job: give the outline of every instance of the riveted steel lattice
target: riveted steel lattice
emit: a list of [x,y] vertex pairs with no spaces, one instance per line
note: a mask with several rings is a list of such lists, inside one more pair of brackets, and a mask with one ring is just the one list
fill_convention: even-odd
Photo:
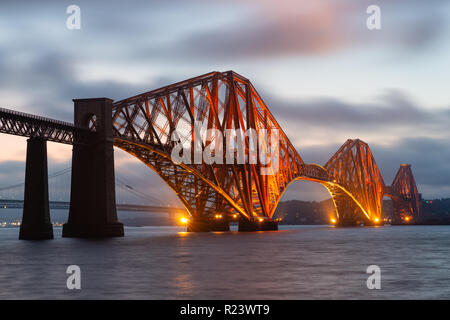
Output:
[[[350,220],[355,219],[359,208],[367,219],[372,220],[377,219],[381,219],[381,211],[382,201],[384,194],[384,182],[379,169],[376,163],[369,147],[366,143],[358,139],[349,139],[333,156],[324,166],[327,171],[331,175],[334,182],[346,190],[346,194],[338,190],[334,191],[336,198],[353,198],[353,202],[347,201],[343,204],[337,205],[339,218],[346,214],[351,216],[344,218]],[[347,204],[346,208],[342,207]],[[343,209],[339,212],[340,207]]]
[[[135,155],[151,167],[158,166],[157,172],[175,191],[189,212],[193,215],[209,216],[218,211],[228,213],[235,211],[248,218],[259,216],[272,217],[278,202],[286,186],[301,173],[303,162],[286,136],[249,80],[231,71],[223,73],[214,72],[124,100],[116,102],[113,109],[113,124],[115,132],[115,145]],[[259,133],[262,129],[267,130],[269,137],[273,129],[279,130],[279,165],[277,173],[267,175],[261,174],[262,166],[261,162],[240,164],[208,164],[202,163],[176,164],[171,161],[171,155],[174,143],[171,138],[175,130],[181,143],[192,143],[199,132],[195,132],[195,125],[198,121],[206,129],[214,129],[220,131],[225,138],[225,129],[247,130],[252,129]],[[245,138],[245,156],[250,157],[251,141]],[[203,148],[212,142],[202,140]],[[170,177],[176,172],[176,177]],[[224,138],[223,144],[227,143]]]
[[0,108],[0,132],[3,133],[27,137],[36,137],[45,139],[49,141],[67,144],[74,144],[74,135],[78,135],[86,139],[89,139],[89,132],[80,128],[76,128],[70,123],[38,116],[3,108]]
[[414,177],[410,165],[406,164],[402,164],[399,169],[395,177],[391,186],[387,190],[386,195],[392,198],[394,206],[394,216],[393,218],[394,222],[400,223],[410,221],[415,221],[420,218],[421,210],[421,197],[418,191]]

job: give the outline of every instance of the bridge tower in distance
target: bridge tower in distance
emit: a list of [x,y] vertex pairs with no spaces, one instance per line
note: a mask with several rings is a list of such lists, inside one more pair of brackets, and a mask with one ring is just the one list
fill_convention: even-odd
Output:
[[420,222],[421,217],[421,208],[422,200],[421,195],[418,191],[417,187],[411,168],[411,164],[401,164],[399,169],[390,187],[388,196],[391,197],[394,207],[394,214],[392,218],[392,224],[399,225]]

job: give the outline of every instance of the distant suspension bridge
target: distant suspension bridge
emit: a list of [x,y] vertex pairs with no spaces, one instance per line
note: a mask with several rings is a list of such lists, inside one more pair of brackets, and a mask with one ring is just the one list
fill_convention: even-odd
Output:
[[[147,193],[141,191],[122,178],[116,175],[116,197],[117,209],[122,210],[139,211],[176,213],[186,211],[182,208],[174,207],[166,204],[161,200]],[[70,200],[70,183],[71,167],[66,168],[48,175],[50,207],[56,208],[69,208]],[[19,208],[23,207],[25,182],[0,187],[0,205],[2,208],[11,207],[15,207]]]

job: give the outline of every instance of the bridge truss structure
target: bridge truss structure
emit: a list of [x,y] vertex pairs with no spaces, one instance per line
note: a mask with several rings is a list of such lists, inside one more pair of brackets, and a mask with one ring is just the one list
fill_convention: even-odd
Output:
[[[278,203],[289,184],[296,180],[308,180],[322,184],[330,193],[336,208],[335,220],[343,224],[352,224],[358,221],[376,224],[381,222],[381,211],[383,196],[393,198],[397,219],[414,219],[420,214],[420,197],[410,167],[402,165],[392,185],[386,186],[368,144],[358,139],[349,139],[331,158],[324,166],[304,162],[250,81],[233,71],[210,73],[116,102],[113,106],[114,145],[138,158],[157,173],[175,192],[191,216],[197,219],[212,219],[219,212],[230,220],[236,213],[249,220],[272,219]],[[178,143],[188,145],[193,151],[195,138],[199,135],[202,150],[220,142],[224,147],[229,141],[225,138],[227,128],[244,131],[253,130],[259,135],[263,130],[269,134],[276,131],[278,135],[277,170],[273,170],[273,163],[268,168],[263,158],[273,158],[271,139],[258,144],[258,160],[253,163],[214,163],[196,162],[193,155],[188,155],[191,161],[184,163],[173,161],[172,155]],[[254,142],[246,136],[243,140],[246,160],[253,156]],[[195,126],[199,123],[206,132],[217,130],[221,135],[205,137]],[[213,141],[218,136],[224,141]],[[225,146],[221,152],[225,156]]]
[[[159,175],[177,195],[191,217],[204,220],[213,219],[218,213],[227,220],[237,216],[249,220],[272,220],[277,205],[289,184],[297,180],[308,180],[322,184],[330,193],[336,208],[335,220],[343,224],[350,224],[360,221],[377,224],[381,219],[381,209],[383,196],[392,197],[395,211],[395,220],[399,222],[413,220],[420,216],[420,196],[410,166],[402,164],[391,186],[386,186],[368,144],[358,139],[348,139],[324,166],[305,163],[250,81],[244,77],[232,71],[224,72],[213,72],[115,102],[112,108],[113,145],[136,157]],[[69,123],[0,108],[0,132],[68,144],[82,144],[92,138],[97,128],[96,117],[89,118],[89,129],[75,126]],[[243,154],[236,154],[231,163],[197,161],[194,155],[181,153],[191,161],[184,162],[174,161],[172,156],[175,148],[181,144],[194,151],[196,138],[200,141],[200,149],[210,148],[214,150],[213,154],[217,156],[216,145],[222,145],[222,159],[226,158],[225,150],[227,145],[235,143],[226,138],[228,129],[256,132],[257,136],[264,132],[270,137],[272,133],[277,134],[277,142],[269,139],[256,143],[247,135],[243,140]],[[216,135],[203,135],[204,131],[220,133]],[[240,156],[247,160],[243,163],[236,161]],[[247,161],[255,155],[254,150],[257,154],[254,161]],[[273,160],[267,164],[267,159]]]

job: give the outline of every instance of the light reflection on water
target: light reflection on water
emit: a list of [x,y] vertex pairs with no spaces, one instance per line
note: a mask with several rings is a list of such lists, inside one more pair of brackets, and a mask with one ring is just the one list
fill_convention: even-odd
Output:
[[[0,299],[44,298],[70,299],[74,298],[95,299],[273,299],[372,299],[450,298],[450,226],[420,226],[368,228],[335,228],[327,226],[285,226],[278,232],[240,233],[236,232],[206,233],[185,233],[181,227],[159,227],[125,228],[126,237],[98,240],[61,238],[61,228],[55,228],[55,239],[46,241],[17,241],[18,228],[0,228],[1,253],[0,264]],[[66,289],[66,267],[72,264],[80,265],[82,274],[82,288],[79,292]],[[382,290],[368,290],[366,286],[366,267],[372,264],[380,265],[382,273]]]

